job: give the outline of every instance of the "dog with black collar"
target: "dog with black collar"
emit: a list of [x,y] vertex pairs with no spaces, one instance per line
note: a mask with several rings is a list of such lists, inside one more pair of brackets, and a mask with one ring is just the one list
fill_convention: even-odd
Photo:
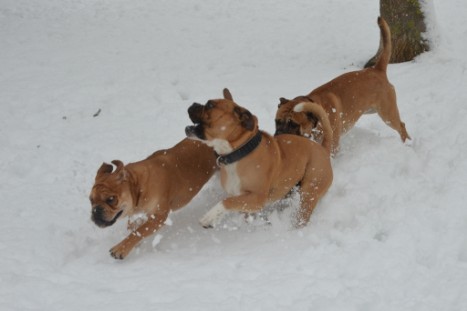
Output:
[[311,214],[319,199],[326,193],[332,182],[333,177],[329,151],[317,143],[300,136],[286,134],[273,137],[265,132],[259,130],[257,118],[246,109],[235,103],[228,89],[224,89],[224,99],[209,100],[205,105],[195,103],[189,107],[188,112],[190,119],[195,125],[186,127],[186,133],[189,138],[199,140],[212,147],[220,155],[217,162],[220,166],[221,184],[229,196],[218,203],[199,220],[204,228],[216,227],[221,221],[225,213],[232,211],[251,213],[259,212],[267,204],[284,198],[292,188],[298,185],[301,198],[301,204],[295,224],[298,227],[306,225],[310,218]]

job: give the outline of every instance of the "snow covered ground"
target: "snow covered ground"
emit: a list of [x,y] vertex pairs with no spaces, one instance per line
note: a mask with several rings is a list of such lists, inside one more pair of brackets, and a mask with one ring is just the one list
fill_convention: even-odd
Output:
[[193,102],[219,97],[223,87],[229,87],[235,99],[259,117],[261,129],[272,132],[278,98],[300,95],[346,71],[358,69],[375,53],[379,41],[377,1],[296,0],[219,1],[29,0],[0,0],[0,199],[0,310],[411,310],[467,310],[467,66],[466,2],[462,0],[435,1],[436,34],[433,50],[408,63],[389,66],[388,76],[396,88],[401,115],[413,140],[406,144],[375,115],[364,116],[354,129],[342,139],[342,150],[333,161],[335,180],[328,194],[318,205],[307,228],[292,230],[290,217],[297,200],[281,203],[293,207],[270,215],[272,225],[246,224],[236,216],[229,217],[224,228],[213,230],[202,229],[197,220],[223,195],[215,177],[186,208],[170,216],[171,224],[146,241],[124,261],[115,261],[107,251],[127,234],[125,220],[108,229],[99,229],[91,222],[88,195],[100,163],[118,158],[126,163],[142,159],[157,149],[169,147],[184,137],[184,126],[190,123],[185,109]]

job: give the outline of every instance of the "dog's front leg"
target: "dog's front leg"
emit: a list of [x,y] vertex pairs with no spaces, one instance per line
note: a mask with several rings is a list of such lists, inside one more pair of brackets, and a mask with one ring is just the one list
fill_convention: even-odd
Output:
[[144,218],[137,218],[136,220],[130,221],[130,219],[128,219],[127,228],[128,231],[135,231],[147,220]]
[[168,215],[168,212],[163,214],[154,214],[149,216],[147,221],[140,226],[123,240],[118,244],[113,247],[110,251],[112,257],[116,259],[124,259],[130,252],[142,239],[155,233],[158,229],[162,227]]
[[231,211],[235,211],[249,213],[254,213],[260,211],[263,207],[268,197],[264,194],[249,193],[243,195],[232,197],[227,198],[217,204],[203,216],[200,220],[201,225],[205,228],[212,228],[218,225],[221,221],[226,212]]

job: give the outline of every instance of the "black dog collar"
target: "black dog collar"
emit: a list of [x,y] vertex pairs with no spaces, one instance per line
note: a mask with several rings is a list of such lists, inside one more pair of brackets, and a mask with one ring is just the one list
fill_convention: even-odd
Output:
[[246,156],[256,149],[259,145],[262,139],[262,135],[261,131],[258,131],[257,134],[242,146],[230,153],[225,155],[221,155],[217,158],[217,162],[216,160],[218,166],[231,164],[237,161],[238,161]]

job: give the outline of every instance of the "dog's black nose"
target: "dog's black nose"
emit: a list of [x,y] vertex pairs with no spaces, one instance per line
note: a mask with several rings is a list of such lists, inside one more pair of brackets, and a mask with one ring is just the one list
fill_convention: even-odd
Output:
[[104,208],[100,206],[96,206],[92,208],[92,212],[91,219],[96,225],[102,228],[108,226],[107,222],[104,218]]
[[198,103],[193,103],[188,109],[188,113],[190,118],[193,123],[197,124],[202,122],[202,117],[204,109],[204,106]]
[[102,216],[104,212],[104,208],[100,206],[95,206],[94,208],[93,206],[92,213],[95,218],[101,218],[101,216]]
[[188,109],[188,113],[192,113],[196,111],[200,111],[198,110],[203,109],[203,105],[200,104],[195,102],[195,103],[192,104]]
[[185,128],[185,132],[188,138],[189,137],[193,138],[195,137],[199,139],[204,140],[205,138],[203,127],[201,124],[199,124],[195,126],[188,126]]

